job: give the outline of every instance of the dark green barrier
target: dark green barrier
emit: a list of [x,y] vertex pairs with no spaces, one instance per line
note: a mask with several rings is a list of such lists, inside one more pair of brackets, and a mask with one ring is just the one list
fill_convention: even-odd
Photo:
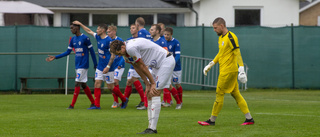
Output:
[[[309,27],[302,26],[298,27],[269,28],[263,27],[242,27],[228,28],[237,35],[243,59],[245,63],[249,66],[248,83],[248,88],[320,88],[320,45],[320,27]],[[0,27],[0,53],[13,52],[65,52],[67,49],[69,38],[73,36],[68,27],[49,27],[27,26],[11,26],[7,27]],[[1,85],[0,90],[20,90],[20,77],[65,77],[66,57],[49,63],[45,61],[46,55],[1,55],[0,73],[2,77],[0,80]],[[181,55],[209,58],[213,59],[218,52],[218,37],[211,27],[173,27],[174,31],[173,37],[179,40],[181,44]],[[58,86],[56,80],[30,80],[29,87],[45,87],[53,88]],[[129,27],[118,27],[118,36],[125,40],[131,36]],[[70,59],[68,77],[75,77],[74,62],[74,55],[70,55]],[[94,72],[92,62],[90,58],[90,67],[88,75],[93,78]],[[185,89],[201,89],[201,87],[183,85]],[[89,36],[94,47],[97,52],[96,41],[92,36]],[[68,87],[74,87],[74,79],[68,81]],[[126,80],[125,77],[120,84],[124,88]],[[93,82],[89,81],[89,85],[93,88]],[[90,27],[94,32],[97,27]],[[128,69],[123,73],[126,76]],[[130,65],[126,64],[126,68]]]

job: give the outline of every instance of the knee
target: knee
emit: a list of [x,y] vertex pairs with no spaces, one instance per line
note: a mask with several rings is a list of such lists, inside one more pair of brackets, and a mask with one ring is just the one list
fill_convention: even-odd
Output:
[[127,86],[131,86],[133,83],[133,79],[128,79],[127,82]]
[[114,84],[107,84],[107,88],[111,90],[115,89],[114,88]]
[[87,85],[86,83],[81,83],[82,88],[84,89],[88,86]]
[[75,85],[75,87],[80,87],[81,83],[80,82],[76,82]]
[[96,81],[94,85],[95,88],[101,88],[101,82],[97,81]]

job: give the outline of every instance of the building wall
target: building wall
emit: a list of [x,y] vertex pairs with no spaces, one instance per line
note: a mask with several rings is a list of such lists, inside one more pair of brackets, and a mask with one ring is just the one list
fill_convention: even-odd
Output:
[[316,4],[318,5],[315,5],[304,11],[300,13],[300,18],[299,23],[300,25],[311,26],[317,26],[319,24],[318,21],[318,16],[320,16],[320,4]]
[[232,27],[235,26],[234,19],[234,13],[235,9],[261,9],[261,26],[269,26],[274,27],[291,25],[291,23],[298,25],[299,23],[299,0],[201,0],[195,3],[195,4],[199,3],[200,7],[199,11],[199,24],[203,24],[206,26],[210,26],[213,20],[217,17],[223,17],[226,21],[228,27]]

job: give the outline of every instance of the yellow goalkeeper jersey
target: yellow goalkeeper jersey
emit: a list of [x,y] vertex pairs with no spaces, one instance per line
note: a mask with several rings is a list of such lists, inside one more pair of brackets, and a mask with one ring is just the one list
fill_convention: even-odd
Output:
[[[228,33],[224,35],[221,35],[219,38],[218,45],[219,43],[219,52],[216,56],[213,61],[216,63],[219,62],[219,65],[220,73],[238,72],[238,60],[237,56],[241,56],[239,49],[238,39],[235,34],[230,31],[228,31]],[[242,57],[240,62],[239,60],[239,65],[242,66],[243,66]],[[239,51],[236,51],[237,50]]]

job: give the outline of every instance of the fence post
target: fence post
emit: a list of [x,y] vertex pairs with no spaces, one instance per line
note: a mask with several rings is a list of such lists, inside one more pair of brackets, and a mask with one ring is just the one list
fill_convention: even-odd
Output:
[[292,89],[296,88],[295,87],[295,68],[294,65],[295,64],[294,60],[295,62],[294,57],[294,27],[292,22],[291,24],[291,39],[292,45],[291,43],[292,57]]
[[[204,36],[205,38],[204,33],[204,25],[203,23],[201,28],[202,34],[202,58],[205,58],[205,54],[204,56],[205,52],[204,53],[205,49],[203,48],[205,48],[205,44],[203,43],[205,43],[204,39],[205,41]],[[203,75],[202,80],[202,85],[204,85],[204,82],[205,78]],[[205,60],[201,61],[204,63],[202,63],[204,66],[202,66],[203,69],[206,64],[205,64]],[[202,86],[202,90],[204,90],[204,86]],[[201,72],[200,74],[202,74]]]
[[[17,81],[18,77],[18,55],[15,55],[14,59],[15,57],[15,90],[18,94],[19,93],[18,88],[18,79]],[[18,36],[17,25],[14,26],[15,32],[15,51],[17,54],[18,50],[18,43],[17,39],[18,41]]]

